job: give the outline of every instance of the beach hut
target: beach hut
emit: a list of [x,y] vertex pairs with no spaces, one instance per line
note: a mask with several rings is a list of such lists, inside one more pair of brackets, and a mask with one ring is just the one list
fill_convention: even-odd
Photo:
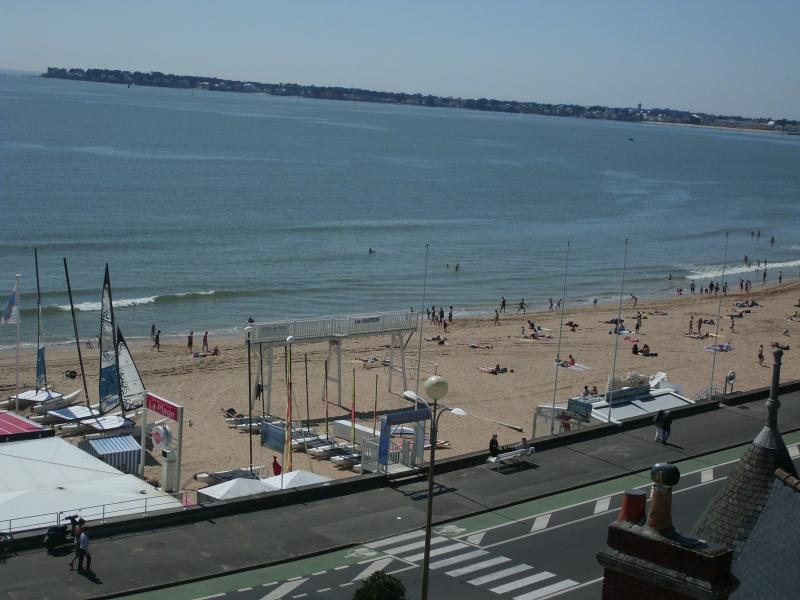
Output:
[[130,435],[83,440],[78,446],[84,451],[126,474],[134,474],[138,473],[141,454],[141,448],[138,442]]

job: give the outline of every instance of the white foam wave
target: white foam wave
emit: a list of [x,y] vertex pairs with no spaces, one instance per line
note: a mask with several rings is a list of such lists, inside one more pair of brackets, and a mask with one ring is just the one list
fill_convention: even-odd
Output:
[[[686,277],[687,280],[698,279],[710,279],[722,277],[723,273],[723,269],[722,265],[712,265],[701,267],[692,267]],[[747,273],[757,273],[764,270],[763,262],[761,267],[752,262],[749,267],[743,264],[730,265],[725,268],[725,275],[739,275]],[[792,261],[772,262],[768,263],[767,268],[769,272],[773,272],[777,270],[786,269],[793,267],[800,267],[800,260],[793,260]]]
[[172,294],[177,297],[194,296],[196,295],[201,296],[213,295],[217,292],[214,290],[207,290],[209,291],[187,292]]
[[[146,304],[151,304],[155,302],[157,297],[154,296],[138,298],[113,300],[113,304],[115,308],[120,308]],[[101,302],[83,302],[75,304],[75,309],[82,312],[86,312],[101,311]],[[60,305],[56,308],[66,311],[70,310],[70,305]]]

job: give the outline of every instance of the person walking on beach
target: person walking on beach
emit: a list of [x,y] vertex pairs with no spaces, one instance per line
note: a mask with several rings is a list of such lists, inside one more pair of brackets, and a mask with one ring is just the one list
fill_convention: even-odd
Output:
[[693,334],[694,332],[694,319],[693,315],[694,314],[690,315],[689,330],[689,334]]
[[273,455],[272,469],[273,471],[274,476],[279,476],[282,472],[282,468],[280,464],[277,459],[277,455]]
[[562,304],[562,300],[560,297],[557,301],[556,306],[556,310],[560,310]]
[[499,312],[500,311],[496,310],[495,311],[494,325],[499,326],[500,324],[500,317]]
[[693,295],[695,294],[695,284],[694,280],[691,280],[690,283],[690,294]]
[[548,299],[549,303],[549,310],[552,311],[553,311],[553,299],[551,298]]
[[152,324],[151,327],[150,338],[152,342],[155,338],[156,327],[155,324]]
[[208,340],[208,331],[205,331],[203,336],[202,343],[202,350],[203,352],[207,352],[209,351]]
[[453,308],[451,305],[449,308],[448,315],[448,319],[446,319],[450,322],[452,322],[453,318]]
[[501,296],[500,311],[501,312],[505,313],[506,311],[506,306],[507,302],[505,298]]
[[84,557],[86,560],[86,571],[91,572],[91,555],[89,551],[89,536],[88,534],[89,526],[84,524],[81,528],[81,532],[79,538],[78,572],[84,572],[84,567],[83,569]]
[[701,335],[701,330],[703,322],[703,321],[702,317],[699,317],[697,323],[697,334],[700,335]]
[[638,299],[634,294],[630,294],[631,300],[633,303],[633,308],[635,309],[637,305],[638,301]]
[[778,281],[780,285],[782,282],[782,271],[779,270],[778,273]]
[[445,314],[444,311],[443,307],[440,307],[439,314],[439,321],[440,323],[444,321]]
[[490,456],[496,458],[499,454],[499,443],[497,437],[497,433],[493,434],[492,433],[492,437],[489,443],[489,450]]
[[762,284],[763,286],[766,282],[767,276],[767,269],[764,269],[762,275]]
[[524,301],[524,298],[521,298],[521,299],[518,306],[517,315],[521,310],[525,315],[526,313],[526,308],[527,306]]
[[763,344],[759,344],[758,357],[758,361],[760,366],[764,366],[764,351]]
[[190,353],[190,355],[193,351],[193,331],[190,331],[190,333],[187,337],[187,347],[185,351],[185,353]]
[[159,353],[160,351],[160,335],[161,331],[159,329],[155,334],[154,338],[154,342],[152,346],[151,347],[151,351],[155,348]]
[[642,321],[642,315],[640,311],[636,316],[635,332],[638,334],[640,330]]
[[735,319],[734,315],[731,315],[730,318],[730,330],[731,332],[735,332]]

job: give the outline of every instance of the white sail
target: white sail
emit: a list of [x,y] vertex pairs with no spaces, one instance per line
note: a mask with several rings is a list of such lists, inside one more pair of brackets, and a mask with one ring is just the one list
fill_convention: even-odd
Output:
[[139,408],[144,405],[145,393],[145,388],[139,373],[129,349],[119,328],[117,328],[117,341],[119,374],[123,405],[125,411],[131,411]]

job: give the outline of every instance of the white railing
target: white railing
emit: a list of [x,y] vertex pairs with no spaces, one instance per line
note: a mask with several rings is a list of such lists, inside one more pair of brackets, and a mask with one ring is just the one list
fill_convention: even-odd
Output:
[[[185,491],[171,496],[162,496],[130,500],[91,506],[77,507],[72,509],[0,520],[0,531],[6,531],[12,533],[45,528],[50,526],[68,523],[68,517],[75,514],[88,522],[102,523],[109,519],[122,516],[137,517],[147,517],[154,512],[164,510],[184,510],[188,507],[187,497]],[[182,503],[180,507],[176,505],[176,499]]]
[[341,337],[382,335],[400,331],[416,331],[418,323],[418,314],[411,312],[395,312],[391,313],[378,313],[297,320],[280,321],[254,324],[251,333],[251,343],[283,344],[289,336],[294,337],[296,342],[307,341],[309,342]]

